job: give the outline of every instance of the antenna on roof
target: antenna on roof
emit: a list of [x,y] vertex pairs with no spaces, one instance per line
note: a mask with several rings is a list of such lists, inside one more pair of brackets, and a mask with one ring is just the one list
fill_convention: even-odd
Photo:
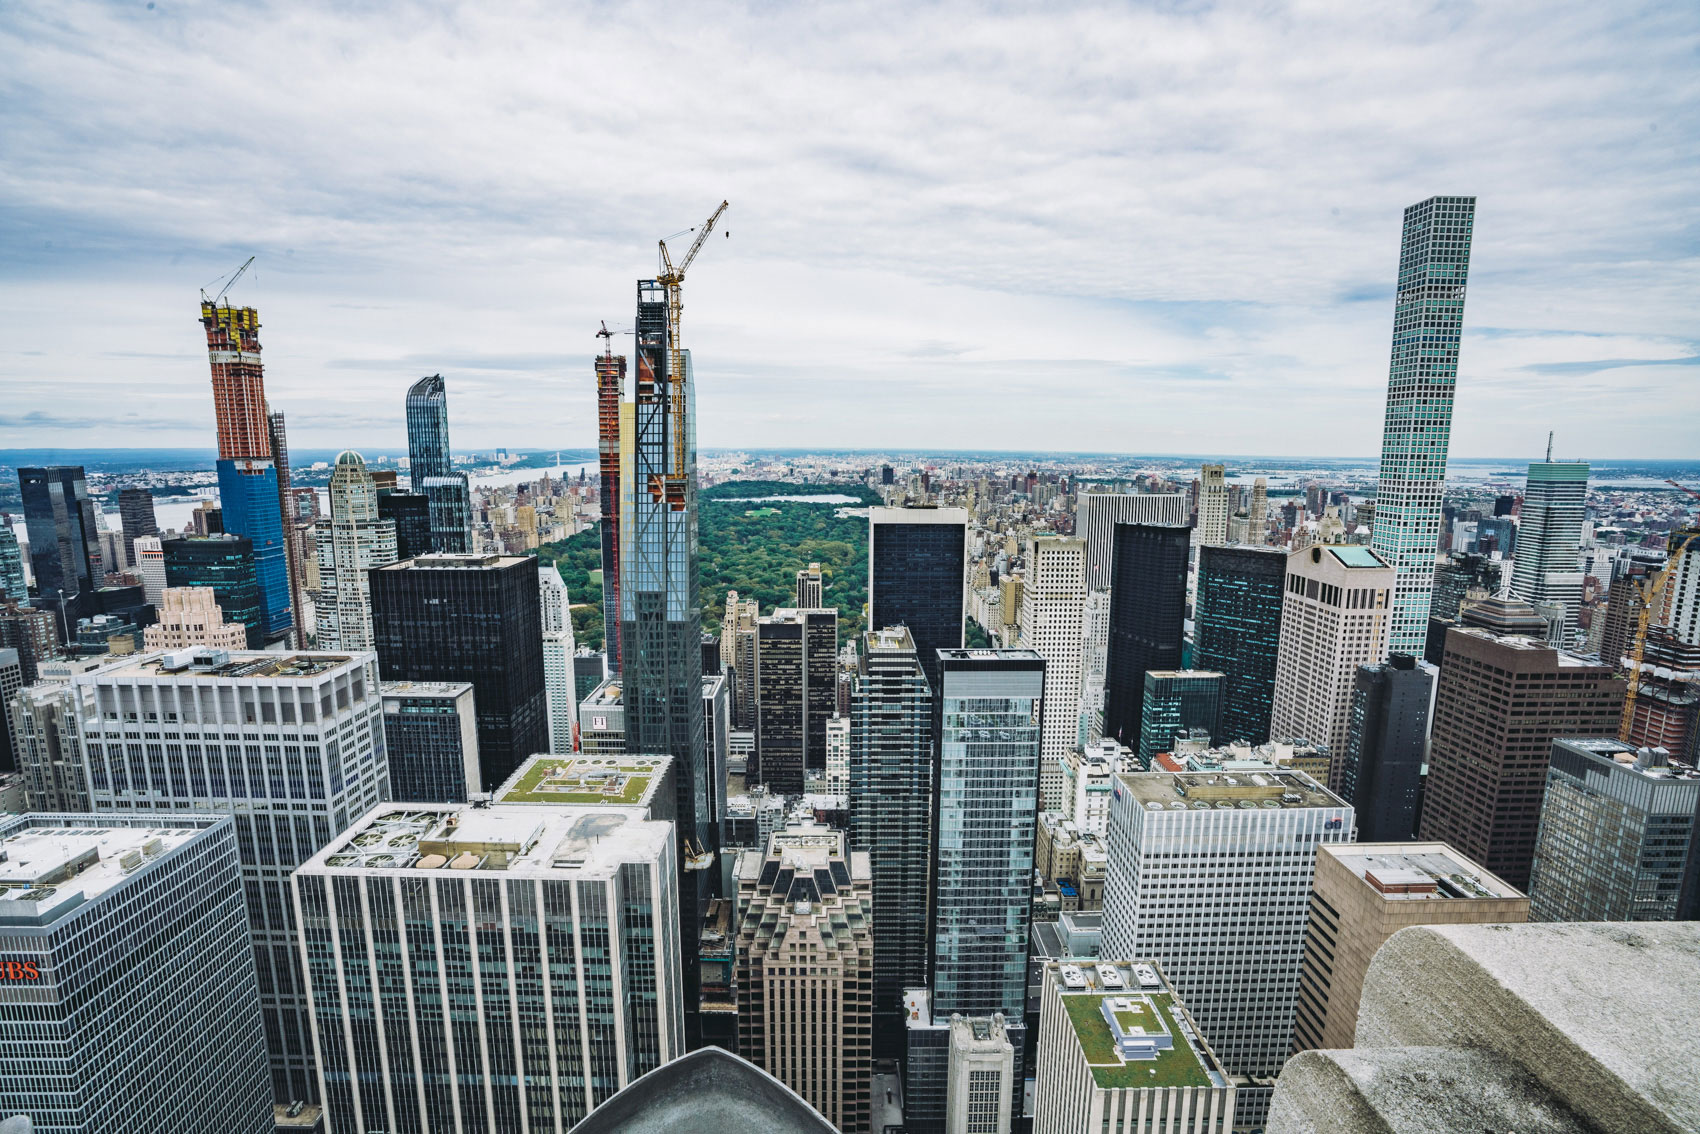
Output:
[[1549,436],[1546,453],[1546,463],[1552,463],[1552,452],[1554,432],[1549,430]]

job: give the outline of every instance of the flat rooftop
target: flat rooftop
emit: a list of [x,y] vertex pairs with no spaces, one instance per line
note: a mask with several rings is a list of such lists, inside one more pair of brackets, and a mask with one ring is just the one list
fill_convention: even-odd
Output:
[[0,865],[0,922],[43,924],[107,892],[140,867],[188,841],[205,828],[153,827],[102,827],[92,815],[87,826],[25,827],[0,840],[5,859]]
[[1349,806],[1306,773],[1294,770],[1261,769],[1241,772],[1169,772],[1155,771],[1117,774],[1117,783],[1148,810],[1171,810],[1328,808]]
[[464,570],[496,569],[523,562],[530,557],[489,554],[468,554],[432,553],[386,565],[374,570],[389,571],[459,569]]
[[445,682],[400,680],[381,682],[381,692],[386,696],[425,696],[453,698],[472,688],[471,683],[461,682]]
[[603,707],[620,706],[622,702],[622,686],[618,680],[610,679],[601,683],[586,696],[579,704],[580,709],[596,706]]
[[416,805],[388,803],[379,805],[310,859],[301,870],[405,870],[410,871],[463,870],[528,876],[606,878],[622,863],[650,860],[671,851],[672,824],[648,820],[640,807],[493,805]]
[[503,803],[647,806],[672,764],[671,756],[630,755],[569,757],[540,754],[528,758],[494,793],[496,802]]
[[1515,899],[1525,897],[1521,892],[1442,842],[1414,843],[1350,844],[1323,844],[1320,852],[1333,856],[1388,901]]
[[[1047,980],[1052,981],[1098,1088],[1106,1089],[1226,1086],[1226,1076],[1155,965],[1141,962],[1047,962]],[[1154,1039],[1160,1045],[1152,1058],[1125,1058],[1109,1021],[1112,1016],[1125,1036]]]
[[1611,738],[1577,738],[1555,737],[1555,744],[1585,752],[1612,765],[1610,771],[1626,775],[1635,775],[1651,780],[1700,780],[1700,770],[1693,765],[1671,760],[1669,751],[1662,749],[1638,749]]
[[[128,656],[121,662],[103,667],[98,673],[100,678],[145,677],[169,677],[174,679],[200,677],[219,678],[279,678],[312,679],[354,660],[350,654],[321,652],[210,651],[223,656],[221,663],[212,665],[188,664],[176,666],[171,659],[192,651],[180,650]],[[198,648],[192,652],[207,652]]]
[[1389,564],[1370,548],[1360,545],[1324,545],[1324,549],[1346,568],[1374,568],[1381,569],[1390,568]]

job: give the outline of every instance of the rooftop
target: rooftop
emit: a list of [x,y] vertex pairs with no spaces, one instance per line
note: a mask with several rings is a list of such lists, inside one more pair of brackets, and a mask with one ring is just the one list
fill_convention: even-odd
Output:
[[1154,964],[1135,962],[1062,962],[1046,963],[1046,982],[1054,982],[1060,1003],[1067,1013],[1097,1087],[1105,1089],[1127,1089],[1225,1086],[1226,1077],[1206,1042],[1200,1038],[1188,1014]]
[[87,826],[22,827],[0,841],[4,861],[0,861],[0,923],[40,924],[51,921],[88,901],[92,901],[148,862],[187,842],[205,828],[155,827],[104,827],[91,815]]
[[468,554],[432,553],[386,565],[375,569],[382,571],[435,570],[453,569],[472,570],[501,568],[524,562],[531,557],[525,556],[508,556],[492,554]]
[[1636,748],[1622,743],[1613,738],[1556,738],[1554,743],[1586,753],[1602,761],[1610,761],[1613,771],[1655,780],[1691,780],[1700,778],[1700,771],[1693,765],[1671,761],[1669,751],[1663,748]]
[[1333,856],[1388,901],[1516,899],[1525,895],[1443,843],[1360,843],[1322,844],[1321,853]]
[[121,662],[106,666],[98,671],[99,678],[148,677],[277,678],[311,679],[357,659],[349,654],[312,652],[235,651],[196,647],[191,649],[129,656]]
[[456,682],[411,681],[381,681],[381,692],[386,696],[408,696],[457,697],[473,687],[470,683]]
[[1349,806],[1303,771],[1258,770],[1240,773],[1224,772],[1157,772],[1121,773],[1117,778],[1118,786],[1128,791],[1134,800],[1149,810],[1169,810],[1338,808]]
[[1324,549],[1343,565],[1348,568],[1370,568],[1383,569],[1391,566],[1371,549],[1360,545],[1327,545]]
[[672,764],[672,757],[636,755],[564,757],[541,753],[528,758],[494,793],[498,803],[545,804],[616,805],[646,806]]
[[579,704],[581,710],[588,707],[619,707],[622,703],[622,687],[619,680],[610,678],[601,683],[586,696]]
[[479,870],[531,876],[606,878],[622,863],[647,860],[667,852],[672,840],[672,824],[647,820],[639,807],[498,804],[494,806],[383,804],[374,809],[311,858],[303,870]]

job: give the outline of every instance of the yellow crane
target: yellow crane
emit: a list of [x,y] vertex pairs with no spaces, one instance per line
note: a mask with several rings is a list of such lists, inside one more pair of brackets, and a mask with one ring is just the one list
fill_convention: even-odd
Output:
[[724,199],[698,231],[696,237],[676,268],[673,264],[665,239],[658,241],[661,267],[657,280],[666,290],[669,376],[672,382],[672,413],[674,432],[674,456],[672,476],[680,482],[676,507],[683,508],[683,479],[686,475],[686,428],[684,367],[679,335],[682,309],[682,283],[686,272],[704,245],[719,219],[730,205]]
[[[1683,530],[1673,535],[1666,564],[1640,588],[1640,604],[1630,659],[1632,663],[1627,678],[1626,695],[1620,725],[1619,741],[1629,744],[1637,703],[1647,634],[1655,604],[1662,606],[1666,585],[1679,557],[1690,542],[1700,538],[1700,528]],[[1700,501],[1700,493],[1672,480],[1667,483]]]

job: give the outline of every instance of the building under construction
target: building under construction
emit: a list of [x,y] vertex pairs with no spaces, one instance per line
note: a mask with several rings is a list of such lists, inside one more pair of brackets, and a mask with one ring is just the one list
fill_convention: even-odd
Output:
[[[626,357],[612,353],[610,342],[594,361],[597,381],[600,472],[600,523],[605,652],[610,672],[620,672],[620,630],[619,597],[620,565],[620,513],[621,407],[626,375]],[[611,340],[605,324],[599,336]]]

